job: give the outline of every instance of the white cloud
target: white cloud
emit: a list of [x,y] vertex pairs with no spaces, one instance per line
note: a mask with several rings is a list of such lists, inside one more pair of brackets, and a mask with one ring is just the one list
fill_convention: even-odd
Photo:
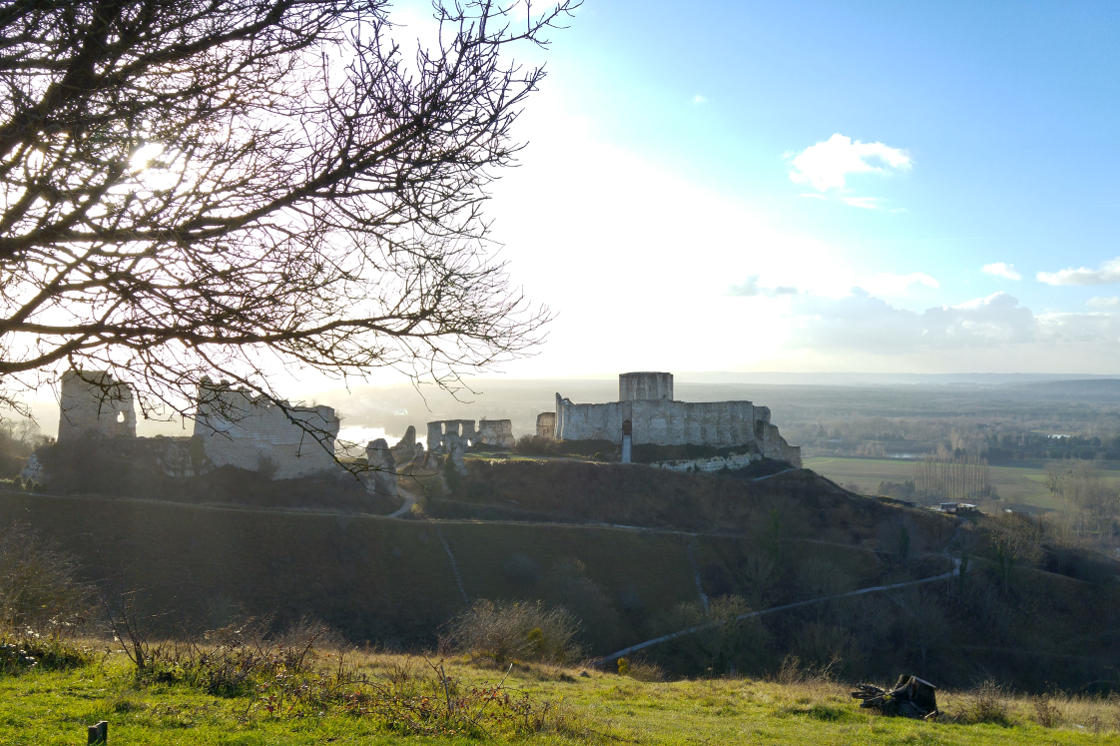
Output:
[[875,197],[846,197],[842,200],[850,206],[865,209],[879,210],[882,209],[881,200]]
[[1086,343],[1094,345],[1107,344],[1110,348],[1120,341],[1120,314],[1104,312],[1092,312],[1088,313],[1052,313],[1038,315],[1042,341],[1050,345],[1066,343]]
[[1107,284],[1120,282],[1120,257],[1105,261],[1098,269],[1090,269],[1085,267],[1061,269],[1055,272],[1038,272],[1036,276],[1039,282],[1051,285],[1084,285]]
[[703,95],[698,93],[693,96],[691,100],[692,104],[697,105],[703,105],[708,103],[709,99]]
[[1091,298],[1087,301],[1087,305],[1093,308],[1104,309],[1115,309],[1120,310],[1120,297],[1113,296],[1111,297],[1095,297]]
[[987,348],[995,345],[1033,342],[1038,337],[1038,323],[1031,310],[1020,305],[1017,299],[1005,293],[998,293],[957,305],[932,307],[919,313],[896,307],[860,288],[853,288],[851,295],[838,299],[798,296],[793,304],[794,346],[816,349],[845,349],[854,351],[897,354],[908,351],[953,348]]
[[1014,269],[1013,265],[1003,262],[995,262],[984,265],[981,269],[983,273],[1015,281],[1021,280],[1021,274]]
[[790,178],[794,183],[807,184],[821,192],[844,189],[848,175],[868,173],[883,175],[911,169],[912,160],[907,151],[878,142],[866,143],[835,132],[828,140],[814,144],[797,154],[786,158],[791,162]]
[[759,275],[750,275],[743,283],[731,286],[727,295],[742,297],[775,297],[785,295],[795,295],[799,292],[797,288],[789,286],[765,286],[759,285]]
[[869,292],[874,295],[897,296],[905,295],[916,286],[938,289],[940,285],[937,279],[926,273],[920,272],[914,272],[906,274],[879,273],[861,281],[861,285]]

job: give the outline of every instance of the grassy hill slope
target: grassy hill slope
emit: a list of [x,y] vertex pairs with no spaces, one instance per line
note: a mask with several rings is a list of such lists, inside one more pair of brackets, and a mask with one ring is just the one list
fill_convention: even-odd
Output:
[[[753,620],[717,626],[645,652],[648,658],[674,673],[775,672],[789,654],[849,678],[891,678],[903,669],[960,687],[993,675],[1028,689],[1120,683],[1117,564],[1061,550],[1026,552],[1047,537],[1032,535],[1034,523],[962,524],[946,516],[853,495],[805,469],[757,481],[710,475],[678,474],[632,465],[516,461],[474,463],[449,494],[427,501],[428,514],[463,518],[406,522],[346,512],[218,506],[85,496],[47,497],[15,492],[0,493],[0,525],[19,519],[64,545],[112,600],[128,592],[153,633],[182,634],[219,626],[245,615],[270,616],[279,627],[305,616],[318,618],[352,639],[394,647],[434,646],[442,624],[476,599],[539,599],[568,608],[583,621],[582,640],[591,654],[601,655],[659,635],[760,609],[944,573],[951,565],[946,551],[965,557],[966,575],[929,585],[813,604]],[[509,514],[538,521],[481,520]]]
[[[753,680],[740,677],[685,681],[642,681],[616,674],[533,665],[514,665],[510,671],[478,668],[461,662],[348,652],[322,651],[310,666],[320,674],[287,672],[282,680],[262,676],[244,690],[215,695],[186,682],[163,683],[137,677],[121,653],[100,654],[95,662],[71,671],[28,673],[0,678],[0,697],[5,702],[3,742],[12,744],[69,745],[84,739],[85,725],[107,719],[111,744],[347,744],[515,742],[525,744],[571,744],[617,742],[643,744],[751,743],[772,744],[934,744],[984,746],[999,744],[1116,744],[1120,738],[1120,708],[1114,700],[1056,696],[1037,698],[1013,697],[998,691],[963,692],[940,690],[937,696],[943,716],[934,723],[882,716],[858,708],[845,687],[827,680]],[[439,663],[447,675],[448,691],[428,663]],[[456,709],[448,712],[446,691]]]

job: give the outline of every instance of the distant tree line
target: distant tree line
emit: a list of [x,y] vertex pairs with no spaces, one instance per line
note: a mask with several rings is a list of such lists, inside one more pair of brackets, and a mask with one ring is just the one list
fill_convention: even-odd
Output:
[[975,454],[961,454],[949,458],[931,456],[923,459],[915,464],[915,485],[919,495],[942,498],[949,500],[990,498],[993,492],[987,460]]
[[961,453],[949,454],[942,450],[938,455],[926,457],[914,463],[914,478],[901,482],[884,481],[879,484],[877,494],[889,497],[922,502],[999,499],[990,481],[990,472],[987,460],[977,454]]

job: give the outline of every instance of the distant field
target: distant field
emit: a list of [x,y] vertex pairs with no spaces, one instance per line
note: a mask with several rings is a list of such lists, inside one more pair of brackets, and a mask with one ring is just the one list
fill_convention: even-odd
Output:
[[[914,461],[897,459],[848,458],[840,457],[816,457],[805,459],[805,466],[843,486],[856,484],[862,492],[875,494],[881,481],[903,482],[914,478]],[[1046,488],[1047,466],[1028,467],[992,466],[990,470],[991,480],[1003,504],[1018,503],[1059,510],[1063,508],[1061,501],[1056,501]],[[1099,467],[1105,481],[1115,488],[1120,490],[1120,464],[1109,462]]]

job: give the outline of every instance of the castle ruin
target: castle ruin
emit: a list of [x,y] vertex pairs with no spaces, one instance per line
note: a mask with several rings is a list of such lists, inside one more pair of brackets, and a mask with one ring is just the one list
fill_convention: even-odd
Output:
[[554,439],[556,435],[556,413],[552,411],[538,413],[536,421],[536,437],[541,438]]
[[69,370],[62,375],[61,382],[58,443],[66,443],[92,435],[100,437],[125,437],[134,438],[136,434],[136,418],[132,392],[128,384],[114,379],[104,372]]
[[478,423],[478,444],[503,448],[513,448],[516,443],[513,433],[511,420],[507,419],[494,420],[480,419]]
[[[557,393],[553,436],[560,440],[607,440],[622,445],[624,428],[628,425],[634,446],[647,444],[664,446],[699,445],[721,448],[747,446],[763,457],[785,461],[795,466],[801,466],[800,447],[789,445],[770,421],[770,409],[745,401],[705,402],[682,402],[673,400],[673,375],[665,372],[632,372],[619,375],[619,401],[599,404],[575,403]],[[538,415],[538,428],[542,421]]]
[[454,419],[427,422],[427,441],[429,452],[450,452],[454,446],[470,447],[485,446],[504,448],[512,448],[516,442],[513,433],[511,420],[507,419],[491,420],[485,419],[477,420]]
[[335,441],[341,423],[333,408],[326,406],[298,406],[274,402],[263,396],[254,396],[249,390],[234,388],[224,383],[216,384],[204,380],[200,386],[193,435],[200,441],[207,461],[216,467],[228,465],[269,474],[274,478],[295,478],[338,469],[335,459]]

